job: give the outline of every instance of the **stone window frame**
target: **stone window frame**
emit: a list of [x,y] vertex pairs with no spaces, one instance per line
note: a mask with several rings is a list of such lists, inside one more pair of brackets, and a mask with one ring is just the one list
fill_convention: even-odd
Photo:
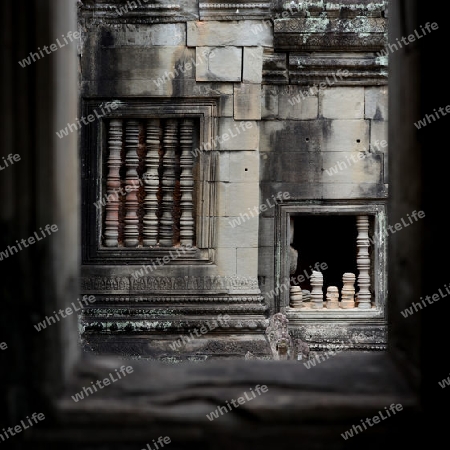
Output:
[[122,264],[126,263],[139,264],[147,263],[154,258],[168,256],[173,247],[153,249],[107,248],[101,245],[103,217],[101,210],[96,208],[94,204],[105,194],[101,187],[103,160],[107,143],[107,128],[106,121],[113,119],[143,119],[158,118],[162,119],[173,118],[177,119],[190,118],[199,120],[199,137],[198,148],[204,148],[203,143],[211,143],[211,150],[205,149],[197,153],[199,179],[196,181],[198,192],[204,201],[197,204],[197,211],[194,211],[195,223],[196,245],[178,256],[175,264],[214,263],[217,208],[217,190],[214,182],[217,173],[218,157],[215,146],[218,124],[218,98],[209,98],[201,99],[173,99],[163,98],[137,99],[133,98],[81,99],[81,116],[86,117],[96,111],[105,111],[105,104],[114,104],[115,109],[111,108],[98,120],[81,129],[81,149],[82,209],[82,264]]
[[[310,310],[288,310],[289,314],[300,317],[304,320],[331,319],[379,319],[384,321],[385,317],[387,290],[387,244],[386,240],[387,212],[386,201],[373,201],[369,202],[355,201],[341,201],[331,200],[313,201],[309,200],[291,202],[277,206],[275,221],[276,244],[275,253],[275,286],[280,286],[289,282],[289,259],[281,255],[288,255],[290,231],[290,217],[312,214],[328,216],[333,215],[366,215],[373,216],[374,220],[373,238],[374,254],[372,272],[373,286],[375,301],[375,308],[368,309]],[[289,290],[280,290],[275,300],[275,311],[285,314],[289,303]],[[382,267],[382,270],[373,270],[376,267]],[[357,293],[357,283],[355,289]]]

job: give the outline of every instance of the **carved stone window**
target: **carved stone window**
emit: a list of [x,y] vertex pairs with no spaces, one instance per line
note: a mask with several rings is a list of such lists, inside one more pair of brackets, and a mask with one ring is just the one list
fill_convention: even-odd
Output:
[[[208,99],[197,103],[183,100],[178,103],[161,100],[151,102],[134,100],[116,101],[118,108],[84,130],[84,143],[82,153],[83,193],[83,262],[103,264],[139,263],[154,257],[163,257],[175,248],[183,248],[183,252],[178,254],[177,263],[195,263],[199,261],[213,261],[215,226],[215,185],[214,181],[217,156],[214,150],[198,151],[202,143],[212,142],[216,103]],[[102,102],[90,100],[85,103],[86,116],[101,108]]]
[[[276,222],[277,236],[276,264],[280,271],[276,275],[276,286],[287,286],[278,290],[276,309],[287,315],[292,336],[309,341],[311,348],[316,350],[328,345],[341,343],[349,348],[374,349],[384,349],[386,345],[386,304],[387,288],[386,231],[386,204],[382,202],[306,201],[280,205]],[[330,319],[334,325],[330,328]]]

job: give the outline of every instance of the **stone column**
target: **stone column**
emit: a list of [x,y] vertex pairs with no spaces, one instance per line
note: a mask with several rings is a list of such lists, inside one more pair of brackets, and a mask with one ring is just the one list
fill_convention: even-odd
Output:
[[124,221],[125,225],[124,232],[124,245],[127,247],[137,247],[139,242],[139,232],[138,203],[137,190],[139,186],[139,179],[137,169],[139,161],[137,152],[139,143],[139,122],[134,120],[130,120],[126,122],[125,135],[126,157],[126,186],[129,187],[129,191],[126,195],[126,212]]
[[366,215],[356,217],[358,234],[357,239],[357,268],[359,273],[357,282],[359,290],[356,296],[357,307],[360,309],[370,309],[371,307],[370,278],[370,266],[369,247],[370,245],[368,233],[369,227],[369,217]]
[[181,148],[180,163],[181,170],[180,181],[181,196],[180,205],[181,212],[180,223],[180,241],[181,245],[188,245],[192,246],[194,242],[194,229],[193,206],[193,190],[194,184],[192,171],[193,167],[192,142],[193,124],[193,119],[186,119],[182,121],[180,128],[180,144]]
[[173,216],[174,199],[175,177],[175,170],[176,158],[175,151],[178,141],[178,121],[175,119],[168,119],[165,126],[163,142],[164,147],[162,189],[163,193],[162,204],[162,215],[160,223],[160,233],[159,242],[162,247],[169,247],[173,246],[174,225]]
[[313,270],[310,281],[312,287],[311,296],[311,309],[323,309],[323,273]]
[[343,284],[340,307],[344,309],[351,309],[355,307],[355,288],[354,290],[355,275],[352,273],[343,273]]
[[147,121],[146,140],[147,147],[146,160],[146,166],[147,170],[144,175],[144,181],[146,196],[145,195],[144,206],[145,214],[143,220],[143,242],[144,246],[156,246],[158,242],[159,225],[158,208],[159,172],[159,154],[161,131],[159,119],[150,119]]
[[108,143],[109,151],[107,163],[108,169],[106,188],[107,201],[105,211],[104,234],[104,245],[107,247],[118,247],[119,225],[119,210],[120,200],[119,196],[120,184],[121,151],[122,145],[123,121],[119,119],[112,119],[109,124]]

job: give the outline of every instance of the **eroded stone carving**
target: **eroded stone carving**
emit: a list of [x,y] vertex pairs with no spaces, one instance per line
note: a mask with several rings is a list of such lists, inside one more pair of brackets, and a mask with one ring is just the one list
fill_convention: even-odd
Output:
[[355,280],[355,274],[351,273],[343,273],[343,285],[341,298],[340,307],[344,309],[350,309],[355,307],[355,290],[354,286]]
[[292,339],[288,331],[288,319],[281,313],[277,313],[269,318],[269,325],[266,329],[266,335],[270,345],[274,360],[285,360],[292,359],[293,343]]
[[323,302],[324,304],[323,295],[323,275],[321,272],[313,270],[311,275],[310,282],[312,287],[311,296],[311,309],[323,309]]
[[290,307],[299,309],[302,308],[302,291],[300,286],[291,286],[290,291]]
[[337,287],[335,286],[330,286],[327,288],[326,301],[326,308],[329,309],[339,309],[339,292]]

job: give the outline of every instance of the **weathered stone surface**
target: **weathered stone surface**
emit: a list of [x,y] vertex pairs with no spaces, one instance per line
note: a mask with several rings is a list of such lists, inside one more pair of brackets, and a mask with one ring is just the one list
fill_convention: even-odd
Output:
[[259,182],[259,156],[257,152],[251,151],[240,151],[238,152],[233,152],[229,153],[229,182]]
[[274,53],[273,49],[265,49],[263,56],[263,70],[262,68],[263,83],[270,84],[287,84],[289,81],[287,66],[287,53]]
[[384,166],[383,170],[384,176],[384,182],[388,182],[389,167],[388,160],[388,122],[384,121],[378,121],[372,120],[370,128],[370,143],[372,152],[376,153],[380,152],[384,154]]
[[230,117],[230,118],[234,116],[234,99],[233,95],[222,95],[220,99],[220,116],[223,117]]
[[323,123],[324,127],[323,130],[324,136],[322,148],[323,151],[335,152],[348,151],[369,151],[369,121],[361,120],[331,120],[333,121]]
[[236,248],[243,247],[258,247],[258,218],[256,215],[253,219],[249,214],[242,214],[242,216],[219,217],[217,220],[217,246],[220,247]]
[[237,265],[236,254],[236,248],[232,247],[218,247],[216,253],[215,258],[215,262],[218,268],[219,274],[224,276],[229,275],[233,275],[237,274],[236,269]]
[[246,217],[247,214],[250,218],[258,216],[258,208],[260,203],[259,194],[259,187],[257,182],[249,183],[233,182],[225,184],[226,200],[226,216],[240,216],[241,214]]
[[373,119],[379,121],[383,120],[388,121],[388,87],[365,87],[365,119]]
[[197,65],[196,70],[196,81],[225,81],[230,82],[237,81],[241,81],[242,65],[242,49],[238,47],[229,46],[220,48],[214,47],[196,47],[196,61]]
[[186,45],[186,27],[184,23],[167,23],[163,24],[156,24],[146,27],[139,27],[131,30],[123,24],[121,31],[115,30],[114,35],[114,46],[171,46]]
[[303,89],[297,86],[290,86],[290,88],[286,91],[282,89],[279,95],[279,111],[278,115],[280,119],[296,119],[301,120],[316,119],[318,116],[318,110],[319,106],[318,95],[312,95],[302,96],[301,92]]
[[243,83],[251,83],[260,84],[262,80],[263,47],[244,47],[243,52],[243,75],[242,79]]
[[229,172],[229,159],[230,153],[228,152],[221,152],[219,156],[218,165],[218,181],[224,182],[228,182],[230,173]]
[[237,249],[237,272],[240,276],[247,277],[257,277],[258,273],[258,248],[246,248],[242,247]]
[[[245,20],[235,22],[231,24],[217,21],[199,22],[187,22],[187,44],[189,47],[210,46],[261,46],[270,47],[273,43],[273,38],[271,29],[265,26],[263,21],[256,21]],[[259,29],[258,25],[262,26]],[[256,30],[257,32],[251,31]]]
[[259,127],[257,122],[253,121],[238,121],[228,118],[224,118],[219,120],[219,128],[217,148],[221,150],[257,150],[259,147]]
[[310,17],[306,18],[274,19],[274,49],[299,51],[300,50],[331,50],[376,51],[381,50],[387,42],[387,18],[370,18],[366,17],[344,18]]
[[279,104],[278,93],[276,86],[268,85],[263,85],[261,89],[261,118],[263,119],[278,118],[278,108]]
[[235,120],[261,120],[261,101],[260,103],[261,88],[261,84],[247,84],[243,83],[241,84],[235,84],[234,93],[234,116]]
[[330,183],[383,183],[383,154],[374,154],[366,152],[323,152],[323,183]]
[[272,248],[274,246],[275,242],[274,230],[275,224],[274,226],[274,221],[270,218],[261,217],[259,227],[259,247],[268,247]]
[[331,87],[320,92],[320,113],[322,117],[333,119],[355,119],[364,118],[364,87]]
[[342,54],[334,52],[299,53],[291,52],[289,55],[289,62],[288,69],[290,84],[311,85],[316,85],[322,89],[334,86],[348,86],[355,85],[359,86],[366,85],[370,86],[377,85],[386,85],[388,81],[387,64],[386,60],[377,56],[372,52],[347,53]]

